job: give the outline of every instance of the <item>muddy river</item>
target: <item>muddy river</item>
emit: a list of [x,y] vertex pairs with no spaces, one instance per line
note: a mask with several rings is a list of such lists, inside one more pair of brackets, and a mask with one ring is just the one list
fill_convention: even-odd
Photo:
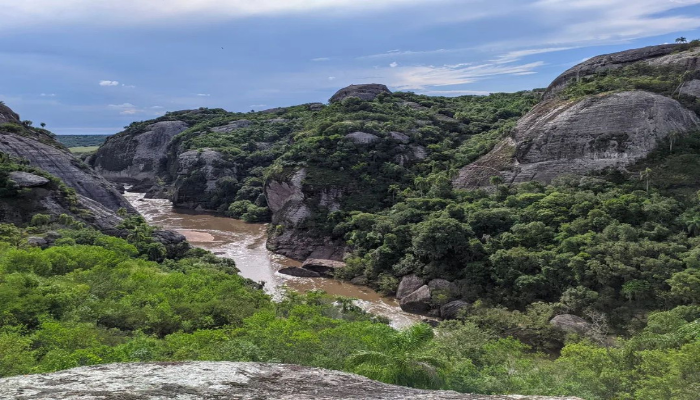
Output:
[[371,289],[325,278],[298,278],[279,274],[277,270],[289,266],[300,266],[300,262],[272,253],[266,249],[266,224],[249,224],[242,221],[216,215],[173,208],[169,200],[153,199],[145,199],[142,193],[126,193],[125,196],[130,202],[151,224],[183,234],[193,246],[208,250],[219,256],[234,259],[241,275],[257,282],[265,281],[265,290],[277,299],[286,288],[301,292],[313,290],[321,290],[333,295],[357,299],[356,304],[366,311],[388,318],[394,327],[403,328],[421,320],[420,317],[402,311],[395,299],[384,297]]

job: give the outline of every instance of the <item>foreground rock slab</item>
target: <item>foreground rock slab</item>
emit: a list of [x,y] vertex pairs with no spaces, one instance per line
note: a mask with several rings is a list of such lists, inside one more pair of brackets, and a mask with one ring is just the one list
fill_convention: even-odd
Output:
[[435,399],[502,400],[512,399],[543,400],[556,399],[552,397],[520,396],[494,396],[461,394],[445,391],[425,391],[383,384],[356,375],[320,369],[280,364],[215,362],[188,362],[181,363],[116,364],[79,368],[48,374],[23,376],[0,379],[0,392],[4,398],[21,399],[52,399],[75,400],[118,399],[141,400],[172,399],[178,400],[201,399],[291,399],[295,400],[310,399]]

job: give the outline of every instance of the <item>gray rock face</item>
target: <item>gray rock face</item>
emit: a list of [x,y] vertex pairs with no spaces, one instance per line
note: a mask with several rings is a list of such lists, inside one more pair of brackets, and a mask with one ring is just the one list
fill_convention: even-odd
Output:
[[[200,150],[191,150],[180,154],[177,159],[177,172],[175,181],[173,184],[173,191],[172,200],[176,205],[194,209],[200,206],[204,207],[208,194],[216,190],[218,181],[225,177],[236,176],[236,168],[225,161],[221,153],[208,149]],[[197,175],[192,175],[196,172]]]
[[43,186],[49,183],[49,179],[30,173],[18,171],[9,173],[9,178],[16,183],[19,187],[23,188],[27,188]]
[[695,97],[700,99],[700,79],[696,79],[686,83],[682,86],[680,90],[680,94]]
[[341,89],[333,95],[329,101],[331,103],[341,102],[343,100],[350,97],[356,97],[364,101],[372,101],[381,93],[391,94],[392,93],[385,85],[377,84],[361,84],[357,85],[352,85],[345,88]]
[[0,104],[0,124],[9,123],[20,123],[20,119],[19,115],[10,109],[10,108],[3,104]]
[[119,134],[108,138],[104,145],[100,147],[91,162],[95,169],[103,176],[111,181],[129,183],[136,183],[147,182],[153,185],[157,173],[164,168],[167,161],[167,148],[173,138],[187,128],[187,124],[181,121],[162,121],[149,126],[147,131],[136,135],[126,134]]
[[237,121],[233,121],[226,125],[218,127],[215,127],[211,129],[213,132],[224,133],[228,133],[240,129],[248,127],[254,123],[248,120],[239,120]]
[[134,211],[126,199],[118,192],[114,186],[99,175],[91,168],[77,159],[66,150],[46,144],[40,142],[31,138],[8,133],[0,133],[0,151],[15,157],[27,159],[30,164],[43,170],[61,179],[67,185],[75,189],[78,194],[94,200],[113,211],[123,207],[130,211]]
[[362,132],[354,132],[344,136],[351,141],[355,143],[362,144],[369,144],[380,140],[380,138],[373,134]]
[[679,52],[680,46],[675,44],[667,44],[647,47],[594,57],[569,69],[554,80],[547,90],[544,96],[545,100],[552,99],[565,88],[572,81],[612,69],[618,69],[637,62],[647,62],[652,65],[677,65],[681,67],[692,69],[699,69],[700,47],[689,51]]
[[630,91],[589,97],[579,101],[566,101],[552,100],[540,104],[519,121],[511,137],[505,140],[491,152],[476,162],[462,169],[452,184],[459,189],[489,185],[488,177],[500,174],[509,184],[534,180],[546,183],[563,174],[583,174],[608,168],[621,169],[645,157],[657,147],[659,142],[673,133],[683,135],[700,128],[700,121],[696,115],[673,99],[643,91]]
[[400,300],[412,293],[418,289],[425,284],[424,280],[415,275],[408,275],[403,277],[397,289],[396,298]]
[[389,137],[390,135],[390,138],[399,142],[405,144],[409,143],[410,139],[411,138],[407,135],[403,133],[399,132],[390,132]]
[[407,312],[419,314],[423,314],[428,313],[431,309],[431,292],[428,286],[424,285],[415,291],[404,297],[400,301],[400,305],[401,309]]
[[469,307],[469,303],[462,300],[456,300],[443,305],[440,309],[440,316],[444,319],[450,320],[453,319],[457,319],[462,311],[463,310]]
[[289,268],[284,268],[277,271],[281,274],[297,277],[308,278],[318,278],[322,276],[320,273],[307,269],[296,267],[287,267]]
[[321,259],[309,258],[302,264],[302,268],[308,270],[312,271],[324,276],[332,277],[334,272],[345,267],[346,265],[344,262],[332,260],[325,259]]
[[592,329],[592,325],[588,322],[582,318],[574,315],[568,314],[563,314],[555,317],[550,320],[550,324],[555,327],[569,333],[575,333],[581,335],[585,335]]
[[[0,379],[0,393],[9,398],[20,400],[47,400],[51,399],[74,400],[122,399],[137,400],[192,400],[196,399],[211,400],[237,399],[242,400],[274,399],[285,400],[334,399],[415,399],[434,400],[449,399],[480,400],[549,400],[553,397],[521,396],[495,396],[460,394],[455,392],[418,390],[380,383],[357,375],[315,368],[278,364],[216,362],[166,362],[162,363],[116,364],[77,368],[48,374],[20,376]],[[561,400],[577,400],[570,398]]]

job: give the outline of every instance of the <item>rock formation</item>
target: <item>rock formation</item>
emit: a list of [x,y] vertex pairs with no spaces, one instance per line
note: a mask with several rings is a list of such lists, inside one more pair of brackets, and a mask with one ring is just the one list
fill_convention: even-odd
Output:
[[[641,90],[605,93],[569,100],[558,96],[571,82],[605,71],[612,70],[637,63],[645,63],[652,66],[672,66],[696,73],[700,68],[700,47],[681,51],[679,45],[663,45],[595,57],[565,72],[552,83],[544,96],[545,100],[520,120],[511,134],[486,155],[462,169],[453,181],[455,188],[472,188],[490,186],[490,177],[499,176],[507,183],[520,183],[534,180],[547,183],[564,174],[583,175],[592,172],[610,169],[625,171],[627,167],[645,158],[671,135],[678,137],[700,129],[700,120],[697,114],[686,108],[676,99]],[[700,86],[693,80],[679,88],[686,96],[694,95]]]
[[[9,398],[20,400],[47,400],[52,399],[75,400],[119,399],[140,400],[170,399],[177,400],[196,399],[211,400],[238,399],[243,400],[266,399],[292,400],[315,399],[422,399],[507,400],[511,399],[532,400],[548,400],[554,397],[522,396],[475,395],[444,391],[427,391],[384,384],[353,374],[292,365],[276,364],[219,362],[164,362],[160,363],[126,364],[113,364],[79,368],[47,374],[22,376],[0,379],[0,393]],[[574,397],[560,400],[576,400]]]
[[373,101],[381,93],[389,94],[393,93],[384,85],[378,84],[360,84],[358,85],[351,85],[342,89],[337,92],[330,98],[329,102],[332,103],[340,102],[345,99],[351,97],[356,97],[364,101]]

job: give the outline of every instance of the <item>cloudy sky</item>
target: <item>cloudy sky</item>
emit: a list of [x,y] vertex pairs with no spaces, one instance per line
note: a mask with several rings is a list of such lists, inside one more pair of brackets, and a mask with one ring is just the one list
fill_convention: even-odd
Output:
[[386,83],[391,89],[446,96],[520,90],[545,86],[563,70],[593,55],[673,41],[676,37],[700,38],[700,0],[119,0],[0,0],[0,98],[26,119],[45,123],[58,134],[114,133],[133,121],[153,118],[167,111],[203,107],[219,107],[238,112],[318,101],[325,102],[337,89],[353,83]]

